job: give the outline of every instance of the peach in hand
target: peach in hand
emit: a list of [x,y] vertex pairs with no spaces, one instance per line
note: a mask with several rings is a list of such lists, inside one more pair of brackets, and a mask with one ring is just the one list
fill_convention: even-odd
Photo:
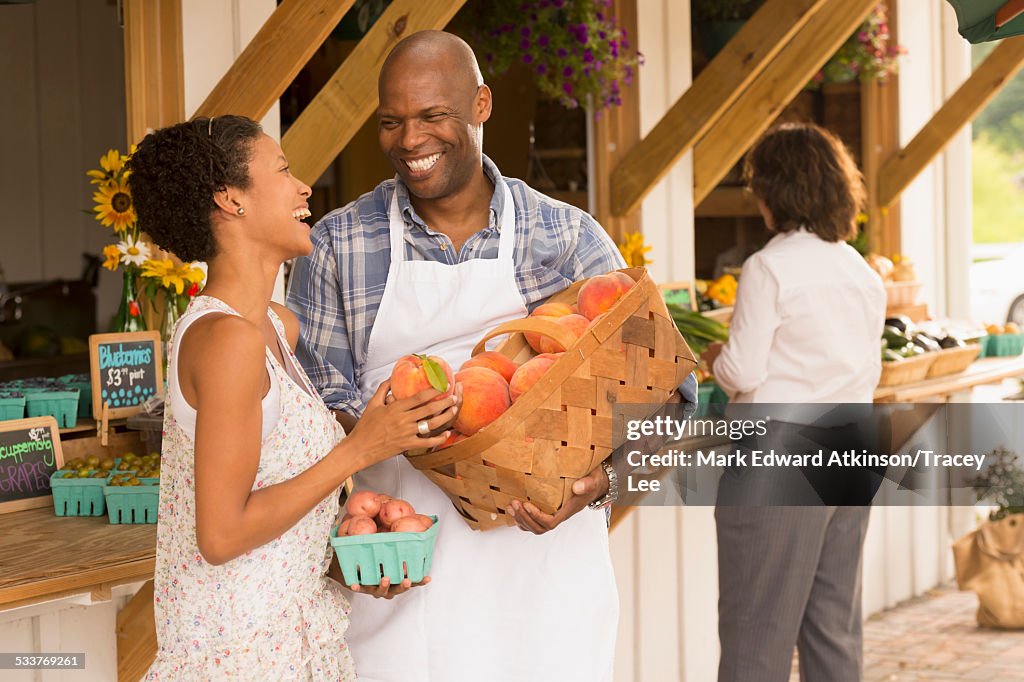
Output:
[[398,399],[407,398],[429,388],[433,388],[444,394],[435,399],[440,399],[448,395],[454,390],[453,375],[451,368],[445,360],[436,356],[428,356],[419,354],[405,355],[395,363],[391,377],[391,394]]
[[483,367],[471,367],[461,370],[456,376],[456,380],[462,387],[462,405],[458,412],[454,426],[456,431],[471,436],[492,422],[508,409],[511,404],[508,382],[497,372]]

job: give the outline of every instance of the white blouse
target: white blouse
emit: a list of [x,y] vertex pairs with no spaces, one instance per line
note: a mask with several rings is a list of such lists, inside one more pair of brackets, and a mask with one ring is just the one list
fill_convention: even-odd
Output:
[[886,310],[886,293],[879,277],[853,248],[843,242],[829,243],[806,230],[775,235],[762,250],[752,255],[743,265],[729,340],[713,366],[714,378],[734,402],[783,403],[825,402],[830,403],[870,403],[881,372],[880,341]]

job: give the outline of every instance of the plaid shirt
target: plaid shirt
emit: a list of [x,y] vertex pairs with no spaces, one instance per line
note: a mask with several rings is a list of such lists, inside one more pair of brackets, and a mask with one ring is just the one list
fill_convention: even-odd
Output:
[[412,208],[406,187],[396,179],[384,182],[349,205],[325,215],[312,229],[313,254],[298,260],[292,273],[287,306],[297,314],[302,329],[296,354],[327,406],[359,417],[364,407],[359,388],[360,373],[366,360],[370,333],[384,292],[390,264],[389,205],[393,193],[398,191],[398,205],[406,225],[405,242],[406,260],[428,260],[454,265],[475,258],[496,258],[504,199],[502,185],[508,185],[515,203],[515,279],[525,304],[530,309],[575,281],[626,266],[616,246],[600,225],[586,212],[536,192],[520,180],[502,177],[493,162],[484,156],[483,170],[495,185],[487,227],[474,234],[456,254],[449,237],[428,227]]

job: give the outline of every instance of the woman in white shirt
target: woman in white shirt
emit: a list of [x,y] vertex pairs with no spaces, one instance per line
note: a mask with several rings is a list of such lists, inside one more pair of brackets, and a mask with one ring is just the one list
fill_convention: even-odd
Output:
[[[704,356],[717,381],[734,402],[779,403],[870,403],[881,371],[879,341],[885,318],[885,293],[880,279],[845,241],[856,234],[855,218],[866,197],[861,175],[849,153],[837,137],[814,125],[787,124],[767,132],[748,154],[743,175],[774,238],[744,263],[728,345],[714,345]],[[753,506],[736,492],[755,487],[750,479],[771,480],[778,472],[751,469],[726,472],[721,481],[716,515],[719,551],[721,660],[718,680],[788,681],[794,646],[798,648],[802,680],[852,681],[861,679],[860,561],[869,507],[828,506],[820,500],[812,506]],[[783,505],[804,503],[782,500]]]

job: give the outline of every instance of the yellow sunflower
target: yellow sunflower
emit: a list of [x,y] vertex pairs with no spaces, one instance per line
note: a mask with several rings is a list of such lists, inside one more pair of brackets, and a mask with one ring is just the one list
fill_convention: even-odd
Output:
[[645,245],[643,235],[639,232],[628,233],[624,238],[623,241],[618,244],[618,248],[628,267],[643,267],[648,264],[653,262],[646,257],[646,254],[652,250],[651,246]]
[[105,155],[101,156],[100,161],[101,169],[96,169],[87,171],[87,175],[91,178],[90,183],[103,185],[119,177],[121,171],[128,156],[122,157],[117,149],[111,149]]
[[93,210],[96,214],[95,218],[105,226],[112,227],[116,233],[123,233],[133,226],[137,219],[130,193],[124,181],[113,180],[100,186],[94,194],[93,199],[96,205]]
[[105,258],[103,265],[103,267],[111,271],[116,271],[120,261],[121,252],[117,244],[111,244],[103,247],[103,254]]
[[192,264],[184,264],[177,268],[171,259],[161,259],[157,260],[147,260],[142,267],[142,277],[157,280],[165,289],[172,290],[179,295],[185,292],[187,284],[196,286],[204,280],[205,274],[202,269]]

